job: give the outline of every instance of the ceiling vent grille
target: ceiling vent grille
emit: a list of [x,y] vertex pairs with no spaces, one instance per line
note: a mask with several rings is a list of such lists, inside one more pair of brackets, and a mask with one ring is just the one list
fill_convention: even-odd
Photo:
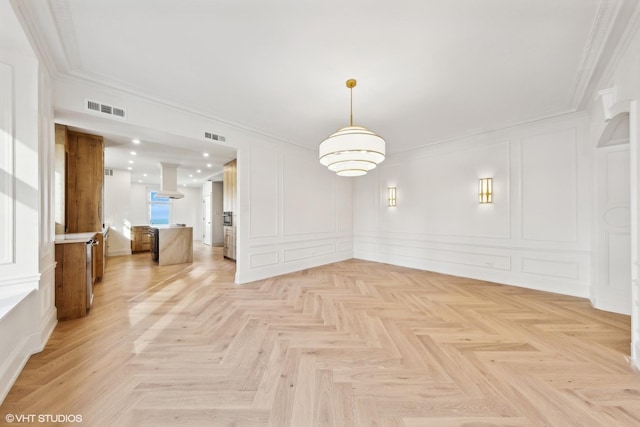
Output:
[[217,141],[221,142],[225,142],[226,140],[227,139],[223,136],[219,135],[209,132],[205,132],[205,138],[208,139]]
[[102,103],[97,101],[89,100],[85,100],[85,109],[92,112],[103,114],[111,116],[122,119],[126,119],[126,111],[122,108]]
[[113,176],[113,169],[111,168],[105,168],[104,171],[105,176]]

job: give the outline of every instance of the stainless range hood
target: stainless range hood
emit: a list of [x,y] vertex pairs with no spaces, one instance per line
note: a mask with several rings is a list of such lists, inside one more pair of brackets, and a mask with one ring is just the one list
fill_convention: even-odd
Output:
[[156,192],[156,197],[165,197],[175,199],[179,199],[184,197],[184,194],[177,191],[177,169],[178,165],[176,164],[160,162],[159,164],[161,168],[161,189],[157,194]]

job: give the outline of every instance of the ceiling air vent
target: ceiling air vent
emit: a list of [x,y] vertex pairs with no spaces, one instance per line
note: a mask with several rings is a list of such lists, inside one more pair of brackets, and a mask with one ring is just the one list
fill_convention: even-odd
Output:
[[105,168],[104,171],[105,176],[113,176],[113,169],[111,168]]
[[227,139],[223,136],[219,135],[209,132],[205,132],[205,138],[221,142],[225,142],[226,140]]
[[85,100],[85,108],[89,111],[111,116],[118,118],[125,119],[126,117],[126,111],[122,108],[102,103],[97,101],[89,100]]

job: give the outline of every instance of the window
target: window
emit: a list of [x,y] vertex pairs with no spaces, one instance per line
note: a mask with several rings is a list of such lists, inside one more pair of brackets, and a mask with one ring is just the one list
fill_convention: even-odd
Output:
[[170,224],[170,214],[171,208],[170,199],[165,197],[156,197],[157,191],[151,191],[149,201],[149,223],[153,225],[154,224]]

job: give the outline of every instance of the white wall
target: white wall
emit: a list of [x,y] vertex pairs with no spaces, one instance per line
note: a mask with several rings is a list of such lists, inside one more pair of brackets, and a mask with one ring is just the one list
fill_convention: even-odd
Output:
[[0,402],[4,398],[31,354],[41,351],[56,324],[56,312],[54,304],[55,255],[54,246],[54,141],[49,74],[40,65],[8,0],[0,0],[0,113]]
[[238,262],[237,281],[242,283],[341,260],[352,258],[352,179],[338,177],[319,164],[316,151],[283,144],[263,144],[251,145],[238,151],[238,195],[240,202],[239,214],[236,215],[238,228],[237,258]]
[[[640,109],[638,105],[640,100],[640,29],[640,7],[636,7],[630,19],[634,24],[624,35],[599,84],[598,90],[615,89],[611,107],[606,112],[621,112],[619,116],[605,118],[605,109],[598,94],[594,93],[588,106],[590,115],[591,149],[595,158],[601,150],[597,146],[610,120],[615,120],[626,114],[629,120],[626,134],[628,138],[628,165],[629,185],[620,184],[629,192],[629,202],[630,242],[628,266],[630,264],[631,271],[626,280],[630,277],[631,321],[631,356],[636,367],[640,368]],[[594,239],[594,265],[602,270],[611,267],[609,260],[619,260],[621,255],[611,254],[611,240],[607,239]],[[604,169],[595,177],[600,184],[610,178],[608,170]],[[599,289],[594,299],[595,306],[600,307],[602,293],[607,292],[607,288]],[[602,219],[595,217],[594,228],[601,231]],[[620,194],[621,188],[613,189],[617,199],[626,199]],[[625,155],[626,147],[619,147],[624,151],[615,154],[616,158]],[[596,277],[608,276],[606,272],[597,271]],[[625,272],[615,270],[614,275],[623,276]],[[616,250],[619,254],[622,249],[619,244]]]
[[[180,223],[193,227],[193,232],[194,240],[201,240],[202,230],[201,188],[181,187],[178,190],[186,196],[181,199],[174,199],[170,200],[171,206],[171,212],[170,223]],[[132,183],[130,190],[130,207],[131,225],[145,225],[149,224],[148,209],[148,199],[150,191],[159,191],[160,187],[151,185]]]
[[[590,273],[589,197],[590,193],[588,142],[585,115],[576,114],[494,132],[415,150],[390,157],[370,174],[356,181],[356,199],[354,211],[354,257],[542,290],[585,297],[589,295]],[[478,179],[486,177],[493,178],[494,194],[492,204],[478,204]],[[387,187],[397,187],[397,204],[395,208],[387,207],[386,195]]]
[[108,256],[128,255],[131,254],[131,236],[130,232],[131,220],[130,194],[131,192],[131,172],[114,168],[112,176],[105,175],[104,180],[104,220],[105,226],[110,228],[108,239]]
[[[212,199],[211,200],[212,242],[211,240],[212,246],[222,246],[224,238],[223,215],[223,186],[222,182],[208,182],[210,181],[204,183],[202,187],[203,208],[204,210],[204,198],[208,196]],[[205,227],[204,220],[201,227]],[[202,228],[202,235],[204,235],[204,228]],[[205,213],[203,211],[203,218],[205,217]]]
[[[237,149],[239,211],[236,216],[237,242],[236,283],[243,283],[352,257],[351,199],[352,193],[351,180],[338,178],[317,162],[317,150],[310,150],[208,117],[187,112],[177,107],[158,103],[112,88],[101,88],[81,80],[67,78],[56,81],[56,110],[61,113],[84,114],[84,99],[98,99],[127,109],[130,124],[208,144],[213,142],[204,139],[204,131],[213,129],[227,137],[224,145]],[[131,190],[131,215],[133,224],[147,223],[144,189],[133,183]],[[122,124],[118,121],[93,118],[93,130],[99,134]],[[201,224],[199,208],[195,219],[174,217],[173,222]],[[194,235],[200,236],[202,231],[194,228]],[[200,189],[195,198],[200,206]]]

